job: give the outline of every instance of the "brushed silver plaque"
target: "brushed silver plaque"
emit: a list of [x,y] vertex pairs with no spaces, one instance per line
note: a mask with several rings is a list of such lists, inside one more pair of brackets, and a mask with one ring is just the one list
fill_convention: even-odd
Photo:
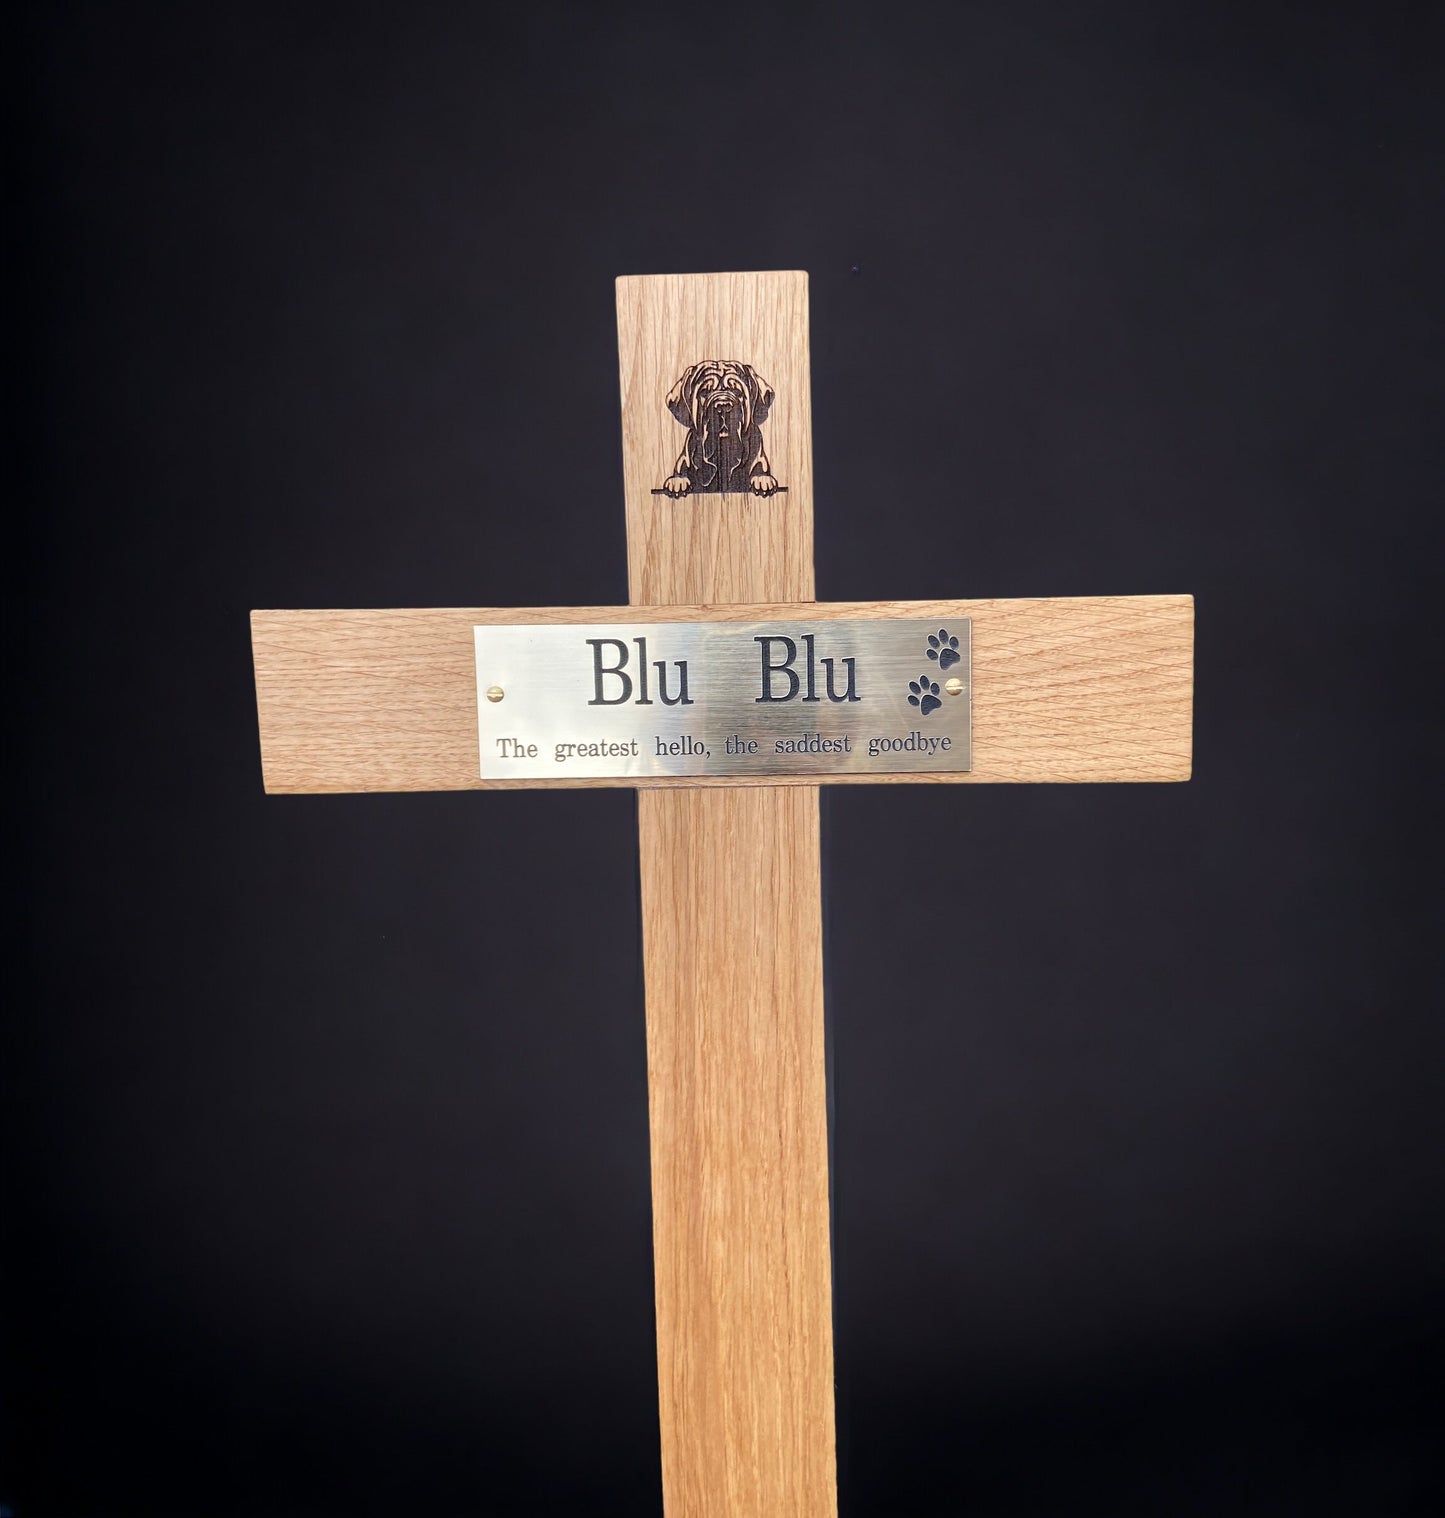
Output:
[[476,626],[475,634],[481,774],[483,778],[642,778],[658,776],[766,776],[959,772],[971,769],[971,623],[967,621],[873,620]]

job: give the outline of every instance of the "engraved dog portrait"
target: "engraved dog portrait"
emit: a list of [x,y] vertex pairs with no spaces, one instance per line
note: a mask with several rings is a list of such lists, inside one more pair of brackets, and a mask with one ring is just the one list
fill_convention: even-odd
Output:
[[782,488],[774,476],[765,451],[761,425],[766,421],[775,393],[750,365],[730,360],[713,360],[689,365],[666,399],[667,410],[687,429],[686,440],[669,477],[663,483],[662,492],[676,499],[692,493],[752,493],[766,498]]

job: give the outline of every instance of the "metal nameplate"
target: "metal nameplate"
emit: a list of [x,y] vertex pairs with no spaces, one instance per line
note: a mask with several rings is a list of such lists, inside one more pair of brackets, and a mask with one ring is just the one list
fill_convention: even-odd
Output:
[[481,776],[492,779],[771,776],[963,772],[971,769],[971,623],[873,619],[784,622],[689,622],[600,625],[475,626]]

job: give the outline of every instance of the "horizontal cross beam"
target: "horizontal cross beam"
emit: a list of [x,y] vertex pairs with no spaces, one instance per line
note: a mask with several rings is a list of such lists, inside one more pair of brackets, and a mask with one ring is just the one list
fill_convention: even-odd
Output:
[[[892,782],[1123,782],[1186,780],[1192,767],[1193,599],[1187,595],[990,600],[492,609],[255,611],[252,628],[265,789],[283,793],[638,786],[648,788]],[[473,626],[489,624],[830,620],[898,617],[973,621],[973,770],[934,775],[804,774],[793,776],[510,779],[481,777]]]

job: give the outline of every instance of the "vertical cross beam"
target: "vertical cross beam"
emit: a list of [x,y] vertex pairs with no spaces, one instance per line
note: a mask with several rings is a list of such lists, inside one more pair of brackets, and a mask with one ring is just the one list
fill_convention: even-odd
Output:
[[[836,1505],[818,791],[815,787],[639,790],[639,808],[663,1489],[667,1518],[834,1518]],[[630,595],[633,604],[805,601],[814,599],[807,276],[787,273],[622,278],[617,287]],[[710,358],[750,364],[775,392],[764,433],[778,494],[657,494],[684,436],[664,402],[688,366]]]

